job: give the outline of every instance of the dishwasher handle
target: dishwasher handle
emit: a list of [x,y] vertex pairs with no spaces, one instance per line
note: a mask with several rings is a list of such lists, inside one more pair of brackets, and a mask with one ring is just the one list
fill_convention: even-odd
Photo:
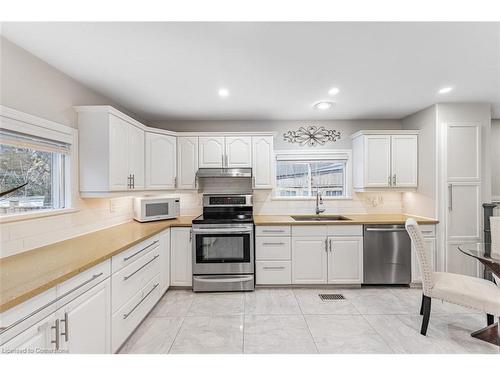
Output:
[[367,228],[364,230],[371,232],[406,232],[406,229],[404,228]]

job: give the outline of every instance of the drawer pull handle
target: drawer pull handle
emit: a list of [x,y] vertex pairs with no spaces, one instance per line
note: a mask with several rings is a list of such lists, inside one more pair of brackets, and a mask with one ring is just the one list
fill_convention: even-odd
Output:
[[60,346],[60,342],[59,337],[60,334],[59,321],[60,323],[59,319],[56,319],[54,325],[55,326],[51,326],[51,329],[55,330],[55,337],[53,341],[52,339],[50,343],[55,344],[55,350],[59,350]]
[[263,230],[263,232],[268,233],[284,233],[284,230],[280,230],[282,229],[278,230]]
[[155,289],[159,286],[159,283],[156,283],[150,291],[144,296],[142,298],[128,313],[124,314],[123,315],[123,319],[127,319],[135,310]]
[[64,317],[65,318],[60,321],[63,322],[64,322],[65,331],[63,332],[61,332],[61,336],[63,336],[65,337],[65,341],[68,342],[69,338],[69,327],[68,314],[69,313],[65,312]]
[[158,254],[153,257],[153,258],[143,265],[129,275],[128,276],[124,276],[123,279],[125,281],[127,280],[141,270],[151,263],[159,257],[159,255]]
[[147,249],[154,245],[158,243],[158,240],[155,240],[154,242],[140,250],[133,254],[124,258],[123,261],[127,261],[132,258],[136,256]]
[[283,242],[264,242],[263,245],[285,245],[285,243]]
[[55,303],[66,297],[80,288],[93,281],[103,275],[103,272],[92,276],[91,278],[72,289],[60,296],[48,303],[42,306],[31,313],[20,319],[16,321],[10,325],[0,330],[0,335],[7,331],[13,328],[17,325],[23,322],[42,311],[50,306]]
[[283,266],[264,266],[263,269],[270,270],[276,270],[285,269],[285,267]]

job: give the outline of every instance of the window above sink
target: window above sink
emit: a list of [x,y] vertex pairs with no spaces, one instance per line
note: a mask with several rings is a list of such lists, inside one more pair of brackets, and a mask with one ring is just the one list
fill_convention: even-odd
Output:
[[312,150],[299,152],[290,150],[275,150],[276,158],[276,184],[273,199],[296,200],[307,200],[314,199],[318,190],[321,192],[324,199],[351,199],[351,188],[352,184],[351,165],[351,150]]

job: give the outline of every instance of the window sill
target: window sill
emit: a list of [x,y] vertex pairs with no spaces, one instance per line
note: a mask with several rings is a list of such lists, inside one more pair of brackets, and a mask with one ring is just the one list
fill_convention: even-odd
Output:
[[65,208],[63,209],[57,209],[49,210],[38,212],[33,212],[14,214],[10,215],[0,216],[0,223],[5,224],[3,223],[8,223],[28,220],[46,217],[55,216],[73,213],[80,211],[75,208]]
[[[273,196],[272,195],[271,200],[282,201],[315,201],[316,197],[315,196],[311,197],[296,197],[290,196],[292,197],[285,197]],[[351,196],[350,196],[328,197],[322,196],[323,201],[338,200],[351,200],[354,198]]]

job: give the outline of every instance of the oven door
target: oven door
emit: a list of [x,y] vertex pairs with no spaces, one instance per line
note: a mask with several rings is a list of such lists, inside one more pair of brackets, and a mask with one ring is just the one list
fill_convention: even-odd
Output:
[[193,244],[193,274],[198,275],[233,274],[245,273],[249,274],[254,272],[254,240],[253,225],[223,226],[224,225],[211,226],[207,225],[193,226],[194,239]]

